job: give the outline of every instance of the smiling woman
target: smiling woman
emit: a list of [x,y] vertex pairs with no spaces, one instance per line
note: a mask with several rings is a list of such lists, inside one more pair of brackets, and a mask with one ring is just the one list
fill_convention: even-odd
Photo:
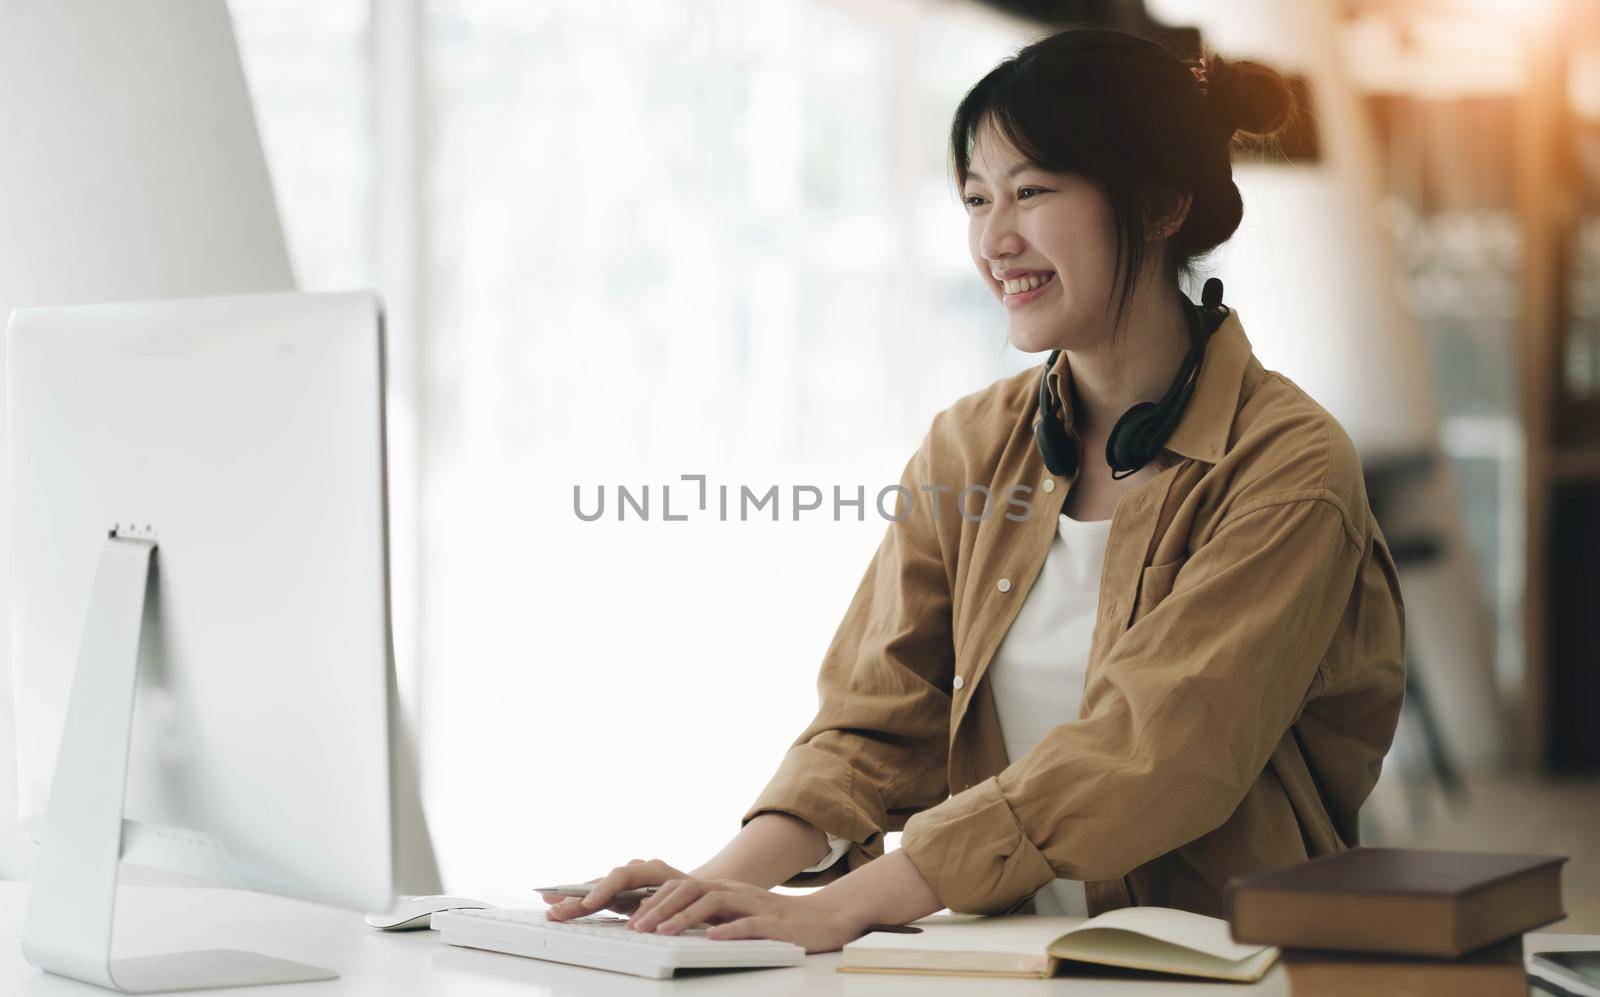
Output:
[[[951,130],[951,160],[972,224],[974,258],[985,254],[977,239],[993,225],[977,223],[1013,206],[1032,220],[1030,235],[1050,235],[1068,257],[1068,272],[1093,279],[1108,261],[1117,269],[1106,290],[1118,296],[1114,328],[1119,328],[1140,282],[1153,233],[1159,250],[1157,277],[1174,287],[1180,274],[1192,277],[1194,261],[1227,239],[1238,226],[1244,206],[1231,174],[1231,144],[1234,134],[1271,135],[1285,127],[1293,106],[1287,83],[1269,67],[1215,56],[1190,65],[1153,42],[1120,32],[1080,30],[1057,33],[1023,50],[970,89],[955,113]],[[996,283],[1013,276],[1054,271],[1044,266],[993,272]],[[1101,242],[1107,238],[1115,244],[1109,256]],[[1084,308],[1090,304],[1081,288],[1076,291]],[[1056,247],[1033,240],[1040,252]]]
[[[558,921],[611,905],[633,914],[634,929],[674,932],[705,922],[710,936],[787,938],[817,952],[840,946],[874,923],[903,923],[936,911],[1092,914],[1138,903],[1220,915],[1227,880],[1357,845],[1359,815],[1395,731],[1403,688],[1403,611],[1393,561],[1369,508],[1355,447],[1326,410],[1255,358],[1237,315],[1209,284],[1203,310],[1180,293],[1178,276],[1238,227],[1243,203],[1231,176],[1230,145],[1236,132],[1270,133],[1292,110],[1284,80],[1264,67],[1212,57],[1193,65],[1138,37],[1079,28],[1036,41],[993,69],[959,103],[951,129],[953,164],[969,219],[969,249],[985,285],[1007,310],[1011,342],[1024,351],[1056,350],[1042,369],[1007,377],[939,412],[900,480],[911,493],[941,482],[1037,485],[1032,518],[967,522],[955,508],[920,505],[889,527],[821,664],[819,708],[722,852],[690,873],[638,859],[599,878],[590,896],[551,908]],[[612,901],[621,889],[665,884],[637,908]],[[772,885],[826,887],[802,898],[771,893]],[[1048,440],[1062,440],[1084,458],[1064,462]],[[902,848],[885,855],[884,835],[903,829]]]

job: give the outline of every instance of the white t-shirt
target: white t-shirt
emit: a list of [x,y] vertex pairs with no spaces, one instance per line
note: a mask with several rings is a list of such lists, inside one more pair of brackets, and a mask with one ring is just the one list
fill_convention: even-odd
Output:
[[[1014,763],[1058,725],[1077,720],[1098,604],[1099,582],[1112,520],[1078,521],[1063,515],[1039,576],[995,654],[988,670],[1008,759]],[[1083,885],[1075,880],[1057,879],[1036,893],[1035,905],[1038,915],[1088,916]],[[830,853],[806,872],[828,869],[849,847],[849,841],[829,835]]]

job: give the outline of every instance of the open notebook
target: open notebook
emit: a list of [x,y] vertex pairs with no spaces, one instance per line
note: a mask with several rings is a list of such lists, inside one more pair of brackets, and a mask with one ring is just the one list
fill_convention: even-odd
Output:
[[937,914],[912,923],[922,931],[915,934],[872,932],[843,946],[839,972],[910,973],[1035,978],[1057,975],[1063,964],[1083,963],[1244,982],[1259,980],[1279,954],[1276,947],[1233,942],[1227,921],[1175,909],[1155,907],[1133,907],[1111,911],[1091,919],[1024,915],[987,916],[963,914]]

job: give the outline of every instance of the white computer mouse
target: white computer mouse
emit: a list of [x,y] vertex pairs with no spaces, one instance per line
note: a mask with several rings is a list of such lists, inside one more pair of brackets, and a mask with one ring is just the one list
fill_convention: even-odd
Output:
[[387,931],[403,931],[427,929],[431,926],[431,915],[442,911],[465,909],[493,909],[495,905],[471,899],[446,896],[431,895],[425,896],[403,897],[394,909],[384,914],[368,914],[365,919],[370,926]]

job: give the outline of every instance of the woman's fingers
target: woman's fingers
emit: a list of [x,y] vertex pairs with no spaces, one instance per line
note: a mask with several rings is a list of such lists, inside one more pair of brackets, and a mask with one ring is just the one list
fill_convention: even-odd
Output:
[[657,931],[664,934],[674,934],[703,922],[733,920],[755,912],[755,908],[749,898],[734,892],[722,890],[711,890],[673,916],[662,921]]
[[[578,898],[563,898],[561,902],[547,908],[547,917],[552,920],[564,920],[583,917],[596,913],[594,909],[587,907]],[[630,915],[637,909],[637,901],[613,899],[606,908],[618,914]]]
[[551,904],[546,916],[553,920],[563,920],[585,916],[603,908],[622,914],[632,914],[638,910],[641,901],[635,899],[617,900],[616,893],[640,887],[657,885],[670,878],[683,876],[680,872],[658,859],[651,860],[633,859],[627,865],[616,867],[605,875],[586,882],[593,885],[589,893],[583,898],[561,898],[554,895],[546,895],[546,902]]
[[[618,866],[599,879],[586,897],[580,899],[580,903],[591,911],[607,906],[617,892],[641,886],[654,885],[662,881],[662,871],[666,866],[658,860],[646,861],[636,859],[624,866]],[[624,901],[627,910],[632,910],[637,904],[637,900]],[[622,910],[622,906],[612,906],[613,910]]]
[[563,898],[547,909],[547,918],[553,920],[565,920],[575,917],[586,916],[590,911],[582,906],[575,898]]
[[[562,894],[558,893],[541,892],[540,896],[547,905],[552,908],[565,904],[569,900],[575,899]],[[583,885],[591,885],[599,883],[600,879],[596,878],[584,881]]]
[[634,927],[641,931],[651,930],[704,895],[712,886],[708,881],[689,879],[668,880],[651,899],[651,908],[646,912],[641,912],[635,919]]
[[684,879],[670,879],[659,885],[655,893],[641,900],[634,914],[633,922],[630,926],[636,928],[640,927],[640,919],[648,913],[658,911],[662,902],[666,901],[685,883],[691,881]]
[[[574,911],[585,913],[575,899],[561,894],[549,893],[541,893],[542,897],[548,906],[547,913],[547,919],[554,920],[563,920],[574,916]],[[588,885],[599,882],[598,878],[585,881]]]
[[615,868],[601,878],[584,898],[579,901],[587,909],[596,910],[603,906],[616,892],[629,887],[636,867],[630,865]]
[[771,937],[775,918],[768,914],[759,914],[740,918],[729,922],[709,926],[706,933],[708,937],[716,939],[762,939]]

